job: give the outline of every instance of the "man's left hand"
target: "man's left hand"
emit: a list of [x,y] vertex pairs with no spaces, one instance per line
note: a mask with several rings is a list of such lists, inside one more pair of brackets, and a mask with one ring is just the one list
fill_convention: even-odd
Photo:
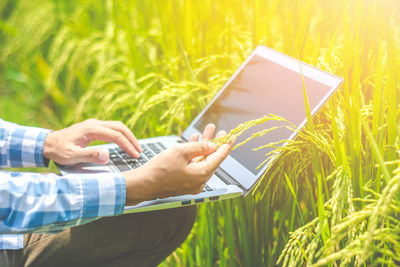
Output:
[[100,140],[115,143],[132,157],[137,158],[142,151],[137,139],[128,128],[122,122],[116,121],[102,121],[94,119],[91,119],[75,124],[67,128],[49,133],[45,141],[43,151],[43,156],[60,164],[69,165],[91,162],[103,164],[107,163],[109,159],[109,154],[108,149],[92,147],[87,147],[91,141]]

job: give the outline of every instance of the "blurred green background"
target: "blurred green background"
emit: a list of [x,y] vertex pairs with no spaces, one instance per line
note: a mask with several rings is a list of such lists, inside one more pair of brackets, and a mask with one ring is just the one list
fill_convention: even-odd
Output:
[[162,266],[274,266],[281,254],[280,265],[300,266],[313,264],[328,265],[396,265],[399,261],[400,249],[398,212],[400,208],[398,197],[399,180],[397,166],[399,143],[398,117],[400,112],[398,99],[400,60],[400,17],[398,1],[382,0],[335,0],[221,0],[185,1],[137,0],[0,0],[0,118],[22,124],[58,129],[90,117],[124,121],[139,138],[156,135],[179,134],[222,86],[241,63],[259,43],[346,78],[343,87],[319,114],[307,131],[287,147],[254,193],[246,198],[200,206],[197,222],[187,241],[164,262]]

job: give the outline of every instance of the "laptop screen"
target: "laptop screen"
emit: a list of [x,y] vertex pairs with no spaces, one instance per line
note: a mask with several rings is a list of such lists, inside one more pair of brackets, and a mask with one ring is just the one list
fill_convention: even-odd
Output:
[[[196,120],[193,126],[200,133],[208,123],[215,123],[218,131],[222,129],[229,131],[241,123],[260,118],[265,115],[272,114],[277,115],[291,122],[299,128],[305,124],[306,118],[303,90],[302,77],[300,71],[299,62],[286,56],[285,60],[291,60],[289,65],[282,64],[279,59],[270,58],[255,54],[242,66],[240,71],[229,81],[224,89]],[[267,158],[266,153],[271,152],[272,148],[265,148],[256,151],[252,149],[271,143],[289,139],[295,135],[293,131],[283,127],[271,131],[263,136],[254,138],[230,153],[233,160],[243,166],[256,177],[265,168],[255,169]],[[310,68],[307,64],[302,67],[305,84],[311,110],[316,111],[325,97],[326,99],[332,89],[332,84],[325,82],[316,75],[308,75]],[[248,130],[237,139],[236,143],[242,142],[253,134],[262,130],[277,126],[288,125],[287,123],[276,121],[269,121]],[[328,74],[316,69],[312,69],[324,74]],[[280,58],[285,55],[279,54]]]

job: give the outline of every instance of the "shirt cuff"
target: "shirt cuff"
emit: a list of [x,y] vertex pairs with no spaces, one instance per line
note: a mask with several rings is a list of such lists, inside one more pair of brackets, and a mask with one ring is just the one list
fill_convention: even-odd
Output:
[[[49,165],[50,160],[44,157],[43,152],[45,140],[46,140],[47,136],[51,131],[52,130],[42,130],[40,135],[39,135],[37,140],[37,144],[35,148],[35,157],[35,167],[48,167]],[[36,158],[37,156],[37,160]]]
[[83,201],[83,206],[81,218],[88,218],[110,216],[118,215],[123,213],[125,207],[126,195],[126,184],[122,173],[97,173],[95,178],[88,178],[82,179]]
[[16,128],[11,132],[10,141],[9,151],[10,167],[47,167],[49,163],[49,159],[44,159],[43,154],[43,149],[44,143],[48,134],[50,130],[40,128],[32,127],[23,126]]

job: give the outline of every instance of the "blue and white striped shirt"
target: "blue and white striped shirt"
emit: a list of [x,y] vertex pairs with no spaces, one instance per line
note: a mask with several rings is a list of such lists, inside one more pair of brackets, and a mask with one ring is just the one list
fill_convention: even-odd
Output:
[[[41,174],[37,173],[0,171],[0,249],[18,249],[23,248],[23,233],[57,233],[67,228],[92,221],[100,217],[117,215],[122,213],[125,205],[126,187],[125,181],[121,173],[75,174],[61,176],[54,174]],[[43,157],[43,145],[49,130],[38,128],[21,126],[0,119],[0,169],[14,167],[39,167],[47,165]]]

